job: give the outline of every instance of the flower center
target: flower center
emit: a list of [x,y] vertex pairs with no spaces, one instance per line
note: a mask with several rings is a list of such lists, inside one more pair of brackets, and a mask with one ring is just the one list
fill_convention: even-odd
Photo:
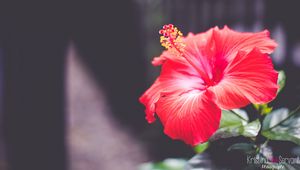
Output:
[[182,36],[183,34],[178,29],[178,28],[171,24],[170,24],[162,26],[164,27],[159,32],[160,36],[161,34],[160,41],[161,45],[167,49],[174,49],[182,55],[183,55],[183,53],[185,45],[182,41]]
[[192,65],[197,71],[200,75],[203,80],[205,81],[208,86],[211,86],[215,84],[208,76],[208,75],[195,64],[189,56],[188,58],[185,54],[185,50],[184,49],[186,45],[182,40],[183,33],[182,35],[182,33],[178,28],[171,24],[167,24],[166,26],[165,24],[161,30],[159,30],[159,34],[161,35],[160,40],[161,45],[167,49],[168,50],[173,50],[176,54],[176,52],[179,53],[179,56],[184,57],[188,63]]

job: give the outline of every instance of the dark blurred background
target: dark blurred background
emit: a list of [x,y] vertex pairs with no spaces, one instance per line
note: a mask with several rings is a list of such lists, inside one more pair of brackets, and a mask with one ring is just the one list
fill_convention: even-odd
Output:
[[[273,104],[277,107],[287,107],[293,110],[299,103],[300,93],[300,26],[297,22],[300,15],[298,0],[122,0],[118,1],[103,0],[96,2],[81,1],[11,2],[1,1],[0,8],[0,134],[0,170],[115,170],[119,169],[132,170],[140,163],[160,160],[170,157],[190,158],[194,154],[192,148],[179,141],[173,141],[164,135],[159,121],[149,126],[144,117],[144,108],[138,101],[139,96],[152,84],[159,71],[150,64],[153,57],[159,55],[163,49],[160,45],[158,31],[163,24],[172,23],[180,28],[184,34],[202,32],[216,25],[220,27],[226,25],[238,31],[258,31],[269,29],[272,37],[280,44],[272,56],[276,68],[285,70],[287,77],[286,87]],[[283,146],[278,152],[287,153],[295,145],[278,143],[274,145]]]

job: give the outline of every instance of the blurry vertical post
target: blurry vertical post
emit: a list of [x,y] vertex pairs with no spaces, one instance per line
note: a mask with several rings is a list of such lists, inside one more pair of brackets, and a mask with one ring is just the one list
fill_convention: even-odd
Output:
[[25,2],[17,5],[13,4],[6,4],[4,20],[1,24],[1,35],[4,35],[3,47],[4,61],[4,125],[5,147],[7,154],[8,165],[10,170],[66,170],[66,163],[64,137],[64,114],[63,110],[64,102],[63,75],[64,60],[67,36],[65,34],[65,23],[62,4],[32,4]]
[[3,65],[3,50],[1,45],[0,47],[0,169],[2,170],[6,170],[7,165],[6,161],[5,146],[4,142],[3,127],[3,70],[4,72]]

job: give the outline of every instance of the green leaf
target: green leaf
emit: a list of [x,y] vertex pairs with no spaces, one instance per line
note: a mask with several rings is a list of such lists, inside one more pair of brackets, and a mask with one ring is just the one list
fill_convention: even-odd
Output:
[[258,119],[244,126],[244,131],[243,129],[242,135],[246,137],[253,137],[257,136],[259,131],[261,127],[261,124],[259,120]]
[[289,110],[286,108],[282,108],[275,110],[268,115],[267,115],[263,121],[262,131],[263,129],[263,131],[271,128],[277,124],[279,124],[279,123],[287,118],[289,114]]
[[197,154],[194,156],[189,160],[184,168],[184,170],[214,170],[219,169],[221,168],[217,168],[215,162],[212,158],[210,154],[206,153],[201,153],[203,154]]
[[277,93],[281,92],[285,85],[286,77],[285,72],[282,70],[278,71],[279,75],[278,73],[278,79],[277,84],[279,85],[279,89],[278,89]]
[[259,121],[257,120],[250,123],[248,123],[248,117],[246,112],[242,110],[233,110],[227,111],[229,110],[223,110],[219,129],[215,132],[215,134],[210,138],[210,142],[211,141],[217,140],[221,138],[226,138],[238,136],[242,135],[246,137],[253,137],[257,136],[261,126]]
[[242,119],[244,123],[246,123],[250,120],[249,119],[248,115],[246,111],[241,109],[232,109],[231,112],[234,113]]
[[300,126],[300,107],[291,112],[288,112],[288,109],[284,108],[279,109],[272,112],[268,115],[266,117],[263,122],[262,133],[262,135],[268,138],[268,139],[275,140],[290,141],[300,145],[300,130],[299,132]]
[[241,110],[233,110],[235,111],[227,110],[222,110],[221,122],[220,123],[220,128],[231,126],[239,125],[243,125],[247,124],[248,120],[247,113],[245,111]]
[[200,144],[194,147],[194,151],[199,154],[200,153],[204,152],[209,146],[209,142],[205,142],[205,143]]
[[138,170],[183,170],[185,165],[187,164],[187,161],[183,159],[175,159],[169,158],[161,162],[155,163],[150,163],[152,162],[141,164],[138,168]]
[[235,125],[231,126],[225,127],[219,129],[211,136],[209,140],[212,141],[213,141],[223,138],[227,138],[239,136],[242,134],[243,130],[243,126],[241,125]]
[[242,133],[244,124],[247,124],[247,120],[245,120],[238,114],[229,110],[222,110],[222,114],[220,123],[220,127],[210,139],[211,141],[216,140],[222,138],[227,138],[235,136],[237,136]]
[[266,115],[270,113],[271,112],[273,108],[268,106],[268,104],[253,104],[254,108],[262,115]]
[[237,143],[232,145],[227,149],[228,151],[239,150],[247,154],[255,154],[256,152],[256,145],[251,143]]

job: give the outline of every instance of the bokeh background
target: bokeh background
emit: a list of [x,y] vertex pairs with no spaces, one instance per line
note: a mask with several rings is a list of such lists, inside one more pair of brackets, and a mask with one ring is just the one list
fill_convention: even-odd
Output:
[[[0,170],[133,170],[143,162],[162,160],[169,157],[178,158],[191,158],[194,154],[192,148],[179,141],[174,141],[163,135],[163,129],[159,121],[149,126],[144,117],[144,108],[138,101],[138,97],[153,83],[160,70],[150,65],[152,58],[159,55],[163,49],[160,45],[158,31],[164,24],[172,23],[181,29],[184,34],[202,32],[214,26],[222,27],[226,25],[238,31],[260,31],[266,29],[270,30],[271,36],[279,45],[272,57],[276,68],[285,70],[287,77],[286,87],[273,104],[277,107],[287,107],[293,110],[300,102],[300,26],[298,22],[300,13],[298,0],[128,0],[103,0],[98,2],[76,1],[20,2],[1,2],[0,11]],[[289,154],[294,145],[290,143],[279,143],[278,152]]]

